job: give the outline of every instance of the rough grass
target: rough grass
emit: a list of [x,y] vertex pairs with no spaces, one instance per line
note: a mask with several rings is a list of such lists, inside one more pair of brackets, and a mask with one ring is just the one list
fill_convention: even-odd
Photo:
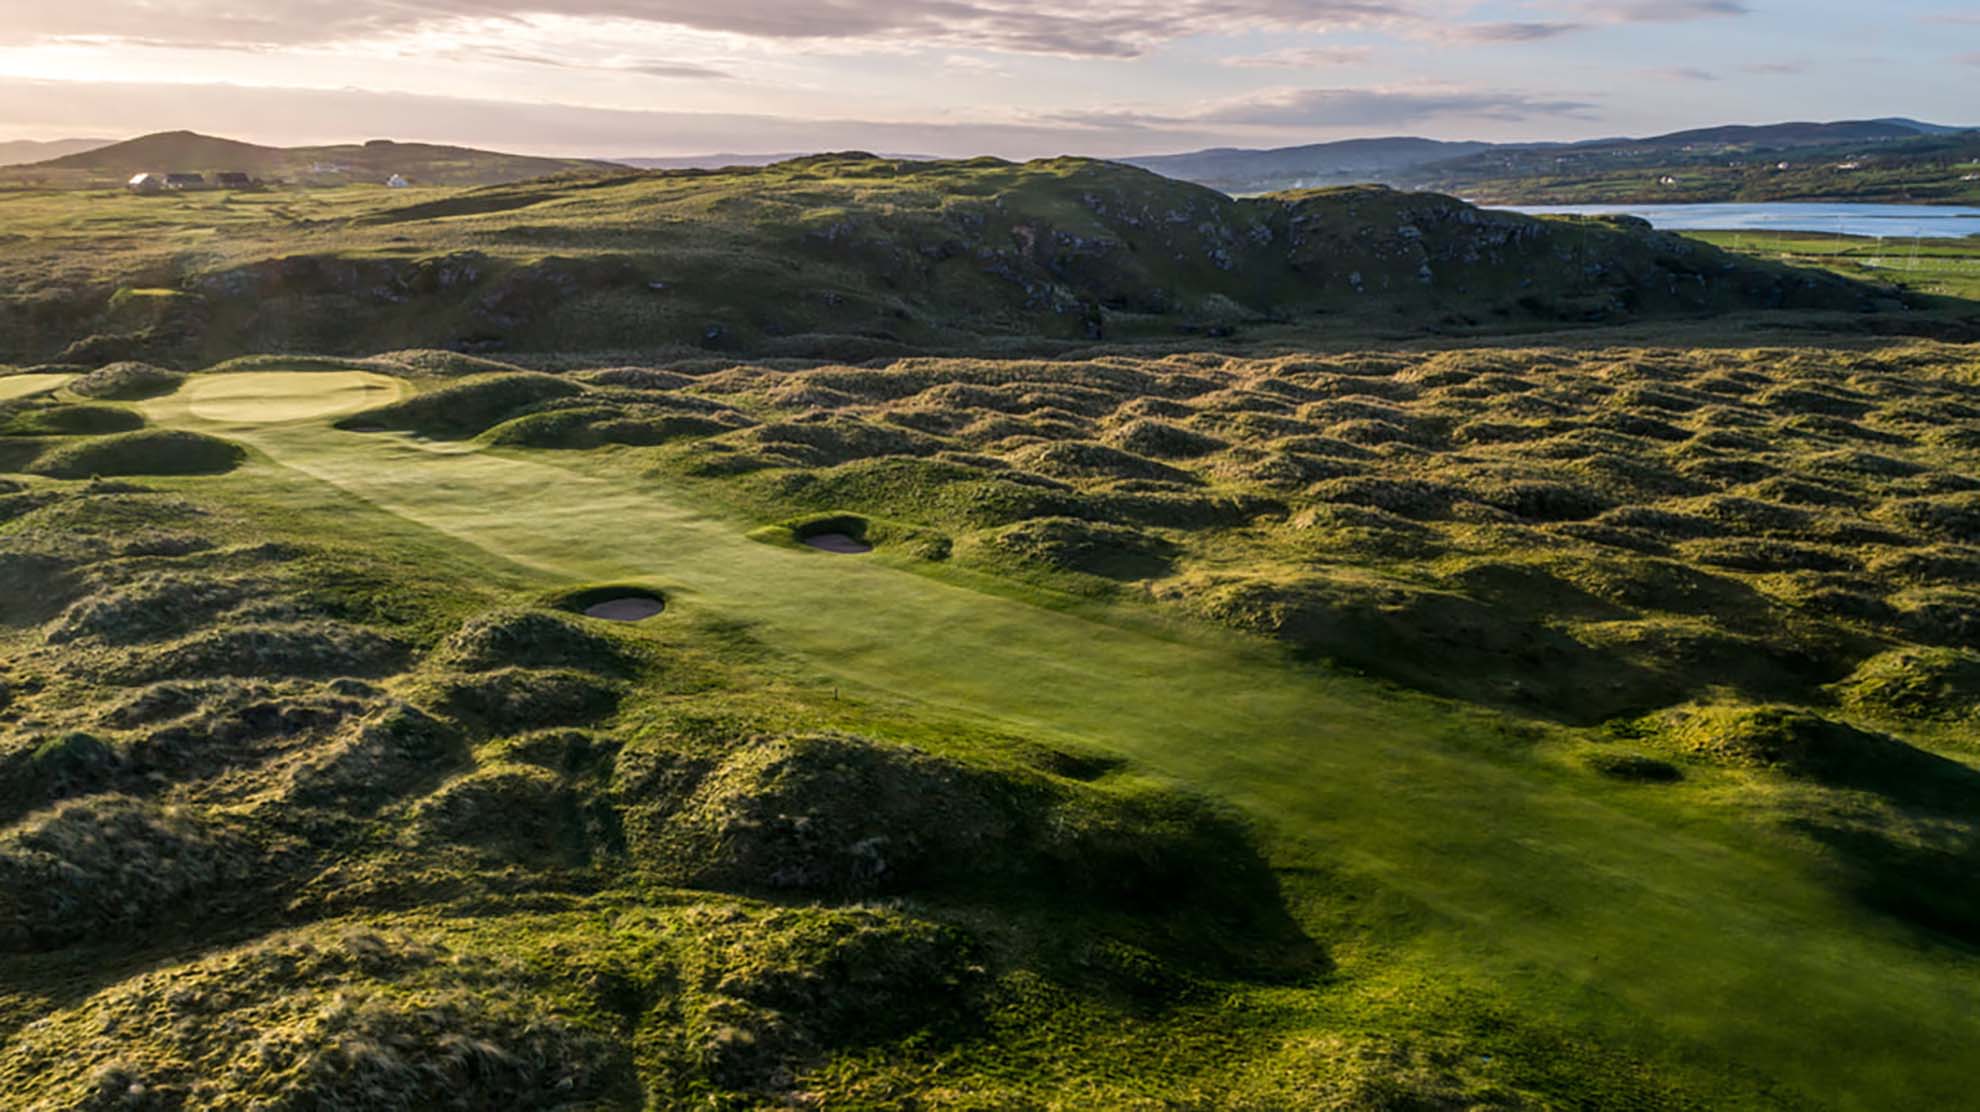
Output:
[[83,397],[109,401],[134,401],[171,393],[184,383],[184,374],[138,362],[119,362],[108,364],[69,381],[65,386],[70,392]]
[[[0,1102],[422,1107],[848,1106],[1639,1107],[1956,1104],[1968,1081],[1957,1058],[1919,1052],[1970,1027],[1974,774],[1930,702],[1959,688],[1964,649],[1907,640],[1960,637],[1974,575],[1968,546],[1887,505],[1960,496],[1963,457],[1939,437],[1971,376],[1954,348],[1874,354],[1485,351],[1321,357],[935,361],[800,370],[746,366],[551,400],[734,411],[748,426],[629,451],[543,455],[371,440],[299,422],[239,433],[278,465],[148,492],[23,477],[0,536],[0,570],[31,589],[0,593],[0,841],[45,885],[7,888],[27,953],[0,955]],[[703,495],[792,530],[852,518],[877,537],[955,538],[956,568],[890,544],[856,562],[759,543]],[[1202,612],[1410,684],[1559,719],[1648,700],[1600,734],[1420,697],[1171,618]],[[666,583],[669,618],[620,630],[566,614],[600,584]],[[1198,430],[1226,446],[1193,456],[1138,457],[1107,434],[1141,418]],[[1066,598],[1122,556],[1163,615]],[[1735,541],[1764,568],[1707,564],[1692,545]],[[1145,765],[1267,818],[1263,826],[1145,774]],[[1885,435],[1869,445],[1816,415]]]
[[366,410],[340,420],[340,427],[396,429],[439,438],[462,438],[474,436],[537,404],[576,394],[581,388],[554,376],[520,372],[513,372],[469,377],[387,406]]
[[42,454],[30,465],[31,472],[52,477],[75,479],[102,476],[181,475],[217,474],[233,470],[245,459],[245,452],[237,445],[213,436],[180,430],[147,429],[140,431],[91,438],[60,445]]
[[[1442,351],[1424,355],[1102,357],[1079,361],[911,359],[880,366],[789,370],[744,366],[642,389],[640,404],[721,405],[757,425],[661,446],[654,461],[680,475],[724,482],[720,496],[765,506],[765,516],[848,510],[939,533],[987,568],[1091,594],[1097,581],[1141,581],[1181,608],[1287,641],[1297,650],[1441,692],[1588,719],[1649,710],[1727,683],[1758,698],[1811,698],[1890,645],[1959,647],[1976,635],[1972,454],[1942,436],[1980,406],[1961,348],[1921,345],[1851,353],[1667,349]],[[587,422],[622,404],[600,393],[586,401]]]

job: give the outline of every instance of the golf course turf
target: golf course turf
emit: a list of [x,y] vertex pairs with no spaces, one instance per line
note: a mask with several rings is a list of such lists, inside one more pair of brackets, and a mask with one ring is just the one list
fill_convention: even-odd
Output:
[[[1723,802],[1745,784],[1742,772],[1709,770],[1674,784],[1594,775],[1581,761],[1589,739],[1564,727],[1414,695],[1356,676],[1289,662],[1275,647],[1130,603],[1096,604],[988,582],[880,549],[869,560],[823,560],[747,537],[753,524],[604,453],[549,453],[336,429],[329,421],[406,395],[404,381],[362,371],[269,371],[201,376],[140,408],[155,426],[231,439],[252,453],[240,470],[199,483],[252,511],[417,553],[428,576],[499,575],[544,592],[601,582],[665,589],[669,621],[627,627],[635,637],[688,615],[729,625],[766,649],[766,668],[798,688],[840,690],[864,713],[995,732],[1125,759],[1141,771],[1234,805],[1259,825],[1295,916],[1314,937],[1353,939],[1333,955],[1342,984],[1380,984],[1360,1022],[1379,1023],[1385,1007],[1425,1016],[1481,993],[1641,1063],[1696,1103],[1772,1101],[1858,1108],[1957,1107],[1971,1098],[1969,1048],[1980,1033],[1980,980],[1962,948],[1930,943],[1850,899],[1829,880],[1830,864],[1804,841]],[[1340,893],[1361,893],[1373,906],[1342,911]]]

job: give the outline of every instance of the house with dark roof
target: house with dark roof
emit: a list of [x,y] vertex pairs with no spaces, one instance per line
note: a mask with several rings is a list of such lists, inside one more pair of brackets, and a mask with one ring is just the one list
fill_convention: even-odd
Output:
[[217,188],[224,189],[245,189],[252,188],[254,184],[252,177],[248,173],[236,171],[220,172],[215,175],[215,183]]
[[170,190],[195,190],[208,188],[204,175],[197,173],[173,172],[166,175],[165,182],[166,188]]

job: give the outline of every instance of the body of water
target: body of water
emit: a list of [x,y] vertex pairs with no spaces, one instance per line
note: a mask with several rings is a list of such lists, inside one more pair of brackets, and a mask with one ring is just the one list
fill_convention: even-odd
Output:
[[1530,214],[1625,214],[1644,218],[1658,229],[1671,231],[1708,230],[1801,231],[1892,238],[1947,238],[1980,235],[1980,208],[1927,205],[1803,203],[1700,203],[1696,204],[1498,206]]

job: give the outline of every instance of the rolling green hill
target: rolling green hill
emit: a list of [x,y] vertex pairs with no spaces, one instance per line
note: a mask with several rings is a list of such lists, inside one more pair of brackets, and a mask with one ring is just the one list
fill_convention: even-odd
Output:
[[396,174],[422,185],[485,185],[574,172],[595,172],[611,164],[584,160],[534,157],[431,144],[376,140],[361,144],[276,148],[181,131],[149,135],[0,171],[0,187],[95,188],[120,185],[139,172],[190,172],[208,175],[230,171],[244,172],[262,180],[314,185],[334,185],[365,182],[379,185]]
[[1576,145],[1558,149],[1493,151],[1419,167],[1404,176],[1412,187],[1450,190],[1485,203],[1551,204],[1815,201],[1878,203],[1980,203],[1980,132],[1943,129],[1933,134],[1883,134],[1873,127],[1839,132],[1819,127],[1796,135],[1798,143],[1763,129],[1719,129],[1671,137],[1674,141]]
[[1128,341],[1275,329],[1337,334],[1462,333],[1776,309],[1866,310],[1895,303],[1881,291],[1824,274],[1753,261],[1627,220],[1546,220],[1482,211],[1447,197],[1364,187],[1241,200],[1122,165],[1081,160],[908,163],[846,154],[722,172],[627,173],[405,196],[380,190],[162,199],[72,192],[0,195],[0,224],[10,231],[0,312],[0,357],[16,362],[199,361],[263,351],[365,353],[409,347],[548,352],[626,349],[802,355],[900,352],[1010,341]]

